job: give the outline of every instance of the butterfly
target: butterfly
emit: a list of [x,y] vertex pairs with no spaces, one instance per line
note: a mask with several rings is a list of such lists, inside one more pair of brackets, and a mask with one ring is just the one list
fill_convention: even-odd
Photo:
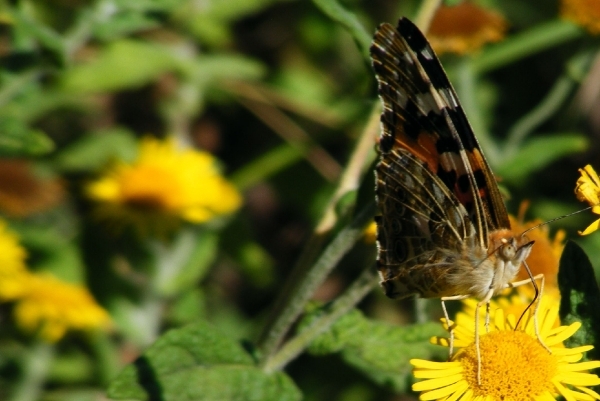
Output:
[[376,167],[376,198],[381,215],[376,217],[378,250],[377,264],[383,289],[388,297],[401,299],[414,295],[426,298],[441,298],[445,316],[449,320],[443,301],[475,297],[479,299],[478,307],[488,303],[492,297],[508,287],[532,283],[538,294],[534,278],[511,284],[532,248],[534,242],[511,231],[508,215],[497,183],[456,95],[437,57],[423,34],[408,18],[401,18],[396,28],[386,23],[379,25],[370,49],[373,68],[378,82],[378,92],[383,106],[379,147],[380,159]]

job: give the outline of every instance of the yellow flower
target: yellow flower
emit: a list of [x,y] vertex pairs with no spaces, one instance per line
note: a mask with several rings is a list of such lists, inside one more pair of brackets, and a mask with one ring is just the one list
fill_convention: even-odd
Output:
[[367,244],[371,244],[375,243],[377,234],[377,226],[375,222],[372,222],[365,230],[363,239]]
[[214,157],[208,153],[190,149],[177,149],[173,139],[159,140],[151,138],[145,138],[140,142],[138,159],[131,164],[121,162],[113,166],[105,176],[87,186],[87,195],[98,202],[100,206],[97,212],[100,216],[117,223],[125,221],[134,224],[139,231],[144,232],[148,229],[153,232],[176,227],[181,220],[193,223],[203,223],[217,216],[235,211],[241,205],[241,198],[237,190],[219,174]]
[[597,0],[561,0],[560,13],[561,17],[577,24],[586,29],[590,33],[596,35],[600,34],[600,2]]
[[17,323],[24,331],[35,332],[42,338],[50,342],[54,342],[60,340],[68,330],[89,330],[99,328],[108,328],[110,321],[107,312],[97,304],[86,288],[61,281],[48,274],[30,274],[27,293],[21,296],[15,306],[14,312]]
[[454,6],[440,6],[434,16],[427,36],[435,52],[441,54],[446,52],[459,54],[474,53],[487,43],[497,42],[503,39],[507,26],[505,19],[498,13],[478,6],[466,1]]
[[[581,176],[577,181],[575,191],[576,196],[579,201],[586,202],[592,207],[592,213],[600,214],[600,179],[591,165],[586,165],[583,169],[579,169]],[[579,232],[580,235],[586,235],[592,233],[600,228],[600,218],[587,227],[583,232]]]
[[489,333],[480,334],[481,370],[481,383],[477,378],[478,362],[474,339],[473,323],[462,325],[457,325],[455,330],[456,338],[455,345],[462,348],[449,362],[435,362],[423,360],[411,360],[416,378],[424,380],[413,384],[413,390],[422,392],[419,400],[470,401],[498,401],[502,400],[521,401],[552,401],[560,394],[568,401],[600,399],[600,395],[587,387],[600,385],[599,377],[586,371],[600,367],[600,361],[580,362],[583,354],[593,348],[591,345],[574,348],[564,348],[563,341],[572,336],[581,326],[579,321],[568,326],[556,326],[558,315],[558,305],[549,306],[542,304],[539,311],[539,329],[541,338],[551,351],[551,354],[541,345],[536,336],[531,313],[524,319],[516,331],[516,315],[509,314],[506,318],[503,309],[492,310],[493,316]]
[[20,245],[19,240],[16,235],[7,230],[6,222],[0,219],[0,301],[9,301],[18,298],[27,289],[29,274],[26,268],[25,261],[27,255],[25,249]]

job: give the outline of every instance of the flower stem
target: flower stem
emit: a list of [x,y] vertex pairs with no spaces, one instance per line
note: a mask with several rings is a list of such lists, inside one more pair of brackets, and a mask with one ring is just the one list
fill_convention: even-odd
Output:
[[426,0],[422,2],[422,3],[414,19],[415,23],[419,28],[422,32],[426,33],[437,10],[442,2],[441,0]]
[[575,24],[561,20],[555,20],[547,23],[538,25],[528,30],[516,35],[512,36],[508,39],[495,45],[490,46],[477,57],[473,58],[473,67],[476,74],[482,74],[490,71],[499,68],[523,58],[576,38],[584,34],[584,31]]
[[[317,287],[321,285],[324,280],[339,261],[362,235],[367,224],[372,221],[375,210],[374,202],[371,202],[360,212],[350,225],[341,230],[312,266],[301,271],[302,277],[296,281],[297,274],[292,273],[287,284],[283,289],[282,294],[284,299],[279,308],[280,302],[275,302],[277,315],[273,322],[264,333],[259,345],[263,355],[263,362],[268,361],[293,323],[302,312],[306,303],[311,297]],[[294,289],[287,292],[290,287]]]
[[504,157],[508,158],[514,155],[521,147],[523,140],[535,129],[556,113],[563,104],[584,75],[588,68],[591,62],[591,56],[588,52],[577,55],[567,63],[567,70],[555,83],[551,90],[546,96],[537,106],[515,123],[508,133],[508,138],[505,146]]
[[53,345],[41,340],[40,340],[32,346],[24,357],[24,361],[22,367],[23,375],[15,387],[15,391],[8,401],[34,401],[39,399],[51,363],[54,355],[55,349]]
[[380,107],[378,103],[373,109],[369,120],[346,167],[343,172],[337,187],[311,237],[307,242],[304,249],[275,302],[269,318],[258,342],[258,347],[262,352],[263,361],[271,357],[294,322],[302,312],[304,306],[316,289],[323,281],[339,260],[362,234],[362,229],[372,218],[375,209],[373,203],[369,204],[355,219],[351,225],[341,230],[325,251],[319,255],[338,219],[335,209],[340,200],[349,192],[356,190],[365,165],[369,165],[368,161],[373,155],[372,149],[379,123]]
[[344,294],[330,304],[328,313],[320,317],[316,320],[308,327],[285,344],[274,356],[267,360],[264,366],[265,372],[270,373],[280,370],[304,351],[307,346],[320,334],[324,332],[342,316],[348,312],[370,292],[377,282],[377,276],[374,268],[370,265],[348,288]]

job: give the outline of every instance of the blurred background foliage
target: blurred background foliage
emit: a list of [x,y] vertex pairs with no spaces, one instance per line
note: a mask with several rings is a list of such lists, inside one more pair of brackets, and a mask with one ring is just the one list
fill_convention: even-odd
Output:
[[[372,169],[379,102],[367,52],[373,30],[380,23],[424,14],[422,1],[244,0],[213,1],[183,0],[100,0],[0,1],[0,213],[27,253],[27,271],[49,274],[87,290],[111,318],[109,328],[68,332],[52,340],[20,328],[14,297],[0,304],[0,400],[101,400],[110,384],[112,397],[146,400],[159,382],[165,399],[179,399],[184,384],[190,399],[289,400],[362,400],[403,399],[410,385],[408,358],[443,355],[427,342],[440,329],[425,322],[439,316],[439,303],[391,302],[366,282],[344,307],[329,306],[366,269],[373,269],[375,244],[357,239],[360,223],[353,232],[343,230],[353,218],[363,225],[367,221],[353,215],[374,199]],[[530,203],[526,218],[550,219],[581,208],[572,194],[578,172],[587,162],[600,168],[600,64],[597,57],[598,37],[561,17],[561,3],[555,1],[487,0],[476,3],[503,15],[507,28],[498,42],[463,54],[443,54],[442,61],[508,199],[509,211],[516,215],[522,200]],[[96,199],[86,193],[89,183],[106,175],[108,166],[136,161],[141,140],[148,137],[171,138],[187,149],[200,149],[215,156],[219,171],[237,188],[243,201],[229,212],[201,222],[186,220],[148,232],[138,220],[118,215],[99,216]],[[346,311],[368,293],[356,310],[328,323],[326,333],[278,365],[273,358],[278,341],[268,353],[269,323],[294,285],[283,286],[294,265],[311,265],[324,247],[346,232],[348,251],[332,273],[313,283],[300,308],[309,312],[298,326],[300,331],[327,313]],[[553,223],[551,231],[562,228],[570,239],[592,219],[583,214]],[[591,256],[600,253],[600,236],[577,239]],[[152,345],[144,357],[120,372]],[[323,228],[309,242],[315,226]],[[208,184],[198,178],[198,191]],[[353,149],[367,149],[357,157]]]

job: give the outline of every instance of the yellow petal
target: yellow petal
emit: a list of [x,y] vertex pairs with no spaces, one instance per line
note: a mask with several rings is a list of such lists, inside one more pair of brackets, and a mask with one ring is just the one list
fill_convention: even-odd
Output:
[[597,220],[590,225],[583,231],[578,231],[578,234],[583,236],[586,235],[587,235],[599,229],[600,227],[600,219],[598,220]]

